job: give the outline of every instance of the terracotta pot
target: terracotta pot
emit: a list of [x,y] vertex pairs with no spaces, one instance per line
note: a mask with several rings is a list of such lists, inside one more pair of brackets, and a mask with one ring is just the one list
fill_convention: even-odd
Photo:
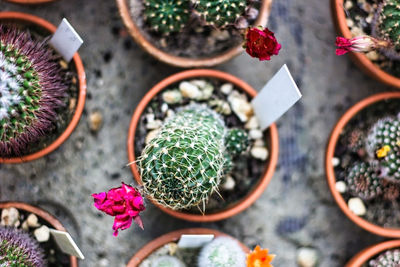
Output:
[[[366,73],[370,76],[379,81],[388,85],[400,88],[400,78],[392,75],[384,71],[376,65],[362,53],[356,53],[350,52],[349,54],[354,63]],[[338,35],[342,36],[346,38],[351,38],[353,37],[348,26],[347,27],[346,16],[344,10],[344,0],[331,0],[331,9],[332,13],[333,21],[335,25]]]
[[55,1],[56,0],[5,0],[12,3],[23,4],[28,4],[28,5],[30,4],[34,5],[35,4],[40,4],[47,3]]
[[328,184],[331,192],[335,200],[343,212],[355,223],[362,228],[377,235],[394,238],[400,238],[400,228],[385,228],[374,224],[354,214],[349,208],[346,202],[340,193],[335,189],[336,179],[334,169],[332,162],[334,156],[336,145],[344,128],[351,119],[359,112],[363,109],[377,102],[392,98],[400,98],[400,92],[389,92],[385,93],[382,93],[371,96],[359,102],[348,110],[341,118],[333,129],[327,147],[325,162],[325,166]]
[[345,267],[360,267],[364,264],[369,260],[381,253],[387,250],[398,248],[400,248],[400,240],[391,240],[393,241],[388,241],[377,244],[367,248],[357,254],[347,263]]
[[[187,213],[173,210],[154,203],[158,207],[165,212],[177,218],[197,222],[208,222],[222,220],[233,216],[243,211],[255,202],[261,195],[269,183],[275,170],[278,158],[279,144],[277,126],[273,123],[269,128],[267,142],[270,148],[269,151],[270,153],[265,172],[253,189],[241,200],[237,203],[219,212],[202,215]],[[170,85],[183,80],[202,77],[216,78],[231,83],[252,97],[256,96],[257,92],[248,84],[234,76],[224,72],[213,70],[200,69],[198,70],[190,70],[181,72],[173,75],[163,80],[153,87],[144,97],[140,102],[135,111],[132,118],[129,129],[127,146],[128,152],[129,162],[135,162],[135,156],[134,149],[136,129],[140,118],[146,107],[153,98],[164,89]],[[135,163],[130,166],[136,181],[141,184],[141,178]]]
[[[86,77],[83,65],[80,57],[78,53],[73,56],[73,60],[77,72],[79,87],[78,99],[74,114],[69,124],[63,133],[52,143],[43,149],[32,154],[19,157],[7,158],[0,158],[0,163],[22,163],[32,161],[44,156],[52,152],[60,146],[71,134],[77,125],[83,112],[86,95]],[[48,31],[49,35],[56,31],[56,27],[48,21],[29,14],[16,12],[0,12],[0,22],[13,22],[22,24],[33,25],[42,28],[47,31]]]
[[[41,209],[22,202],[5,202],[1,203],[0,201],[0,209],[3,209],[13,207],[19,210],[23,210],[27,212],[32,213],[34,214],[48,223],[57,230],[63,231],[67,231],[66,230],[62,224],[54,217],[45,211]],[[76,257],[74,256],[70,256],[70,267],[78,267],[78,261]]]
[[[200,228],[191,228],[179,230],[165,234],[152,241],[147,244],[136,253],[130,260],[127,265],[127,267],[136,267],[154,251],[162,246],[171,242],[177,242],[183,234],[212,234],[216,237],[221,236],[226,236],[230,237],[234,239],[234,238],[226,234],[212,229]],[[249,253],[250,251],[248,247],[247,247],[239,241],[235,239],[240,245],[245,253]]]
[[[227,61],[241,53],[243,51],[242,44],[232,48],[231,49],[216,56],[200,58],[192,58],[175,56],[161,50],[152,44],[141,32],[141,30],[132,19],[129,4],[129,0],[116,0],[119,10],[119,12],[126,27],[129,33],[140,46],[151,55],[162,62],[178,67],[187,68],[209,67],[217,65]],[[271,7],[272,0],[262,0],[260,9],[259,10],[259,15],[254,24],[257,26],[259,25],[266,26]]]

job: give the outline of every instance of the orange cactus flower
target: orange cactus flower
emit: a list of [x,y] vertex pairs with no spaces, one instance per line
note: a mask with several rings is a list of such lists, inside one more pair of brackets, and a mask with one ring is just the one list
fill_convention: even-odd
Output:
[[247,267],[274,267],[271,263],[272,261],[275,257],[275,255],[271,254],[268,253],[268,249],[262,249],[257,245],[253,251],[249,254],[247,256]]

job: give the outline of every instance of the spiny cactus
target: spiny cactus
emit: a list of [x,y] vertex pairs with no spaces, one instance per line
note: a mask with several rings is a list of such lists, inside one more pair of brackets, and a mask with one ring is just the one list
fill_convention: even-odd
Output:
[[245,12],[247,5],[247,0],[218,0],[214,1],[204,0],[191,0],[194,4],[194,8],[196,13],[204,20],[207,25],[213,26],[217,28],[222,28],[231,24],[234,24]]
[[248,135],[246,131],[241,129],[232,129],[230,130],[229,130],[225,139],[225,145],[227,149],[230,153],[231,155],[235,156],[240,154],[248,148],[249,144],[249,140]]
[[369,163],[361,162],[359,163],[355,163],[348,173],[346,177],[346,181],[348,185],[350,192],[354,195],[366,200],[372,199],[380,195],[383,191],[382,187],[381,180],[375,172],[374,168],[371,167]]
[[377,29],[379,36],[385,39],[389,39],[393,44],[395,46],[396,50],[400,50],[400,27],[399,23],[400,17],[400,0],[383,0],[381,6],[378,10],[379,14],[378,15],[378,22]]
[[214,111],[199,105],[190,105],[179,112],[165,122],[157,136],[145,147],[139,160],[139,167],[145,192],[158,203],[172,209],[185,209],[203,203],[203,208],[210,194],[217,189],[224,171],[223,169],[225,160],[224,154],[225,150],[224,145],[225,127],[223,122]]
[[41,267],[45,266],[44,254],[38,243],[33,239],[28,234],[14,228],[10,228],[0,227],[0,266],[21,267]]
[[400,121],[396,119],[390,118],[385,118],[380,120],[373,126],[368,135],[367,140],[366,147],[369,154],[371,158],[377,158],[380,164],[379,168],[381,172],[381,176],[399,181],[400,181]]
[[396,249],[392,250],[389,250],[381,254],[375,259],[370,261],[369,264],[370,267],[399,267],[400,265],[400,249]]
[[144,13],[145,19],[150,26],[152,30],[153,30],[162,34],[167,34],[171,33],[178,32],[186,25],[190,17],[189,6],[190,8],[190,0],[144,0]]
[[177,258],[173,256],[165,255],[155,258],[151,263],[151,267],[185,267],[185,264]]
[[198,259],[198,263],[199,267],[241,267],[246,266],[246,256],[238,242],[228,237],[218,237],[203,247],[201,251]]
[[0,156],[4,157],[20,155],[29,143],[34,143],[51,129],[53,122],[56,117],[56,110],[63,105],[63,101],[67,87],[61,68],[55,60],[51,48],[50,50],[45,42],[41,42],[33,41],[28,33],[19,31],[11,27],[0,26]]

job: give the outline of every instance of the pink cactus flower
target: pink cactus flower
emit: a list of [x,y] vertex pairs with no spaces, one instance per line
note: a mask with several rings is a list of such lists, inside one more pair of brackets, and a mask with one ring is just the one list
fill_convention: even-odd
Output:
[[111,189],[107,192],[103,192],[96,194],[91,194],[94,199],[94,206],[101,211],[111,216],[114,216],[114,223],[112,228],[114,231],[114,236],[118,236],[118,229],[124,230],[130,227],[132,223],[132,219],[140,228],[144,229],[142,221],[140,217],[140,212],[144,211],[145,209],[143,197],[137,189],[131,186],[122,183],[121,187]]
[[353,38],[349,39],[342,37],[337,37],[336,40],[336,46],[338,47],[336,50],[336,55],[343,55],[351,51],[354,52],[367,52],[375,50],[379,48],[389,47],[390,43],[388,41],[380,40],[374,38],[370,36],[358,36]]

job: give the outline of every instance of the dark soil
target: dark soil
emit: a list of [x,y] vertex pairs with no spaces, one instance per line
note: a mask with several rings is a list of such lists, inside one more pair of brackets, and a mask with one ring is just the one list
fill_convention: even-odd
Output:
[[[365,3],[358,3],[362,1],[354,0],[346,0],[345,2],[349,1],[353,4],[351,8],[346,8],[346,3],[344,6],[347,17],[353,21],[354,25],[350,29],[358,35],[365,34],[371,36],[374,19],[372,19],[377,7],[376,1],[372,0],[366,0]],[[379,58],[370,58],[378,67],[392,75],[400,78],[400,61],[387,58],[383,53],[379,53]],[[356,28],[361,29],[363,33],[360,33]]]
[[[47,260],[48,267],[70,267],[70,256],[64,253],[60,250],[51,234],[50,238],[47,242],[39,243],[40,247],[44,250],[45,256],[46,262]],[[18,209],[19,213],[19,218],[21,225],[31,213],[23,210]],[[37,216],[39,220],[39,224],[48,226],[50,228],[54,228],[47,221],[43,220],[38,216]],[[32,238],[36,240],[33,233],[36,228],[29,228],[28,232]],[[0,208],[0,215],[2,210]]]
[[[151,30],[144,20],[142,15],[143,9],[143,0],[129,0],[132,18],[133,20],[147,40],[161,50],[173,55],[183,57],[193,58],[212,57],[225,52],[243,43],[243,37],[239,30],[232,26],[222,30],[218,30],[211,27],[202,25],[202,24],[197,17],[193,16],[189,23],[179,33],[175,33],[165,36],[159,34]],[[250,26],[255,21],[253,20],[248,20]],[[254,4],[255,9],[259,7],[255,4]]]
[[[233,163],[234,167],[231,174],[236,183],[235,188],[231,191],[219,190],[223,200],[216,193],[212,194],[206,206],[205,211],[206,214],[220,211],[241,201],[241,199],[248,195],[264,173],[267,165],[267,161],[263,161],[253,158],[248,151],[243,154],[233,159]],[[145,138],[147,134],[145,116],[142,115],[136,132],[135,145],[135,156],[138,158],[145,146]],[[165,115],[161,110],[161,106],[164,102],[162,98],[162,92],[157,95],[149,105],[143,114],[146,114],[153,110],[156,119],[164,121]],[[240,128],[244,129],[244,125],[233,112],[229,115],[222,115],[223,120],[228,128]],[[225,81],[203,78],[207,81],[213,84],[215,89],[212,98],[218,98],[226,101],[227,97],[218,89]],[[172,105],[168,105],[170,109],[175,110],[190,103],[189,99],[185,99],[183,103]],[[186,212],[197,214],[201,214],[201,213],[198,207],[194,207]],[[177,88],[179,83],[167,87],[164,91],[167,90]],[[267,140],[268,131],[265,131],[263,140]],[[270,150],[269,138],[266,145],[268,150]],[[249,148],[254,143],[251,140]],[[235,87],[239,92],[243,93],[241,90]],[[248,95],[249,100],[252,99]]]
[[[19,157],[35,153],[45,148],[54,142],[65,130],[68,126],[74,114],[78,99],[79,91],[79,84],[77,72],[73,60],[68,63],[62,59],[58,53],[50,47],[48,48],[53,50],[55,59],[60,65],[65,73],[66,82],[69,86],[64,102],[64,106],[57,111],[57,117],[54,122],[53,127],[49,129],[48,133],[36,142],[28,145],[23,154],[10,156],[13,157]],[[29,29],[30,34],[34,40],[43,40],[49,36],[48,32],[39,27],[31,25],[28,26],[24,25],[16,25],[23,30]]]
[[[340,164],[335,169],[335,175],[338,181],[340,180],[345,181],[346,170],[352,166],[354,162],[365,160],[361,157],[363,153],[356,152],[349,148],[349,144],[350,136],[354,135],[355,130],[363,136],[367,136],[368,132],[375,122],[380,119],[389,116],[396,116],[400,111],[400,99],[393,99],[379,102],[366,108],[353,117],[345,127],[338,141],[335,151],[335,156],[340,160]],[[363,218],[372,223],[383,227],[392,228],[400,228],[400,199],[398,198],[394,201],[390,201],[386,200],[381,197],[376,198],[368,201],[363,201],[367,209],[367,213]],[[346,202],[353,196],[347,192],[342,195]],[[400,182],[396,185],[400,186]]]

